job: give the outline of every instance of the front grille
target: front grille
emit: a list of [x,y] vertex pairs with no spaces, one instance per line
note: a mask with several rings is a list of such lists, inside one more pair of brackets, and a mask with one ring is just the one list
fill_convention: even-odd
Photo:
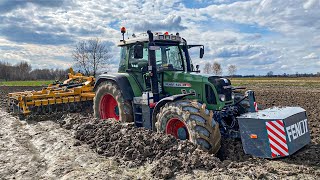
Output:
[[218,76],[213,76],[208,78],[209,82],[210,82],[214,85],[216,89],[218,94],[224,94],[226,99],[226,101],[231,101],[232,99],[232,89],[230,88],[226,88],[226,89],[223,87],[230,86],[231,86],[231,84],[230,80],[223,78],[222,78]]

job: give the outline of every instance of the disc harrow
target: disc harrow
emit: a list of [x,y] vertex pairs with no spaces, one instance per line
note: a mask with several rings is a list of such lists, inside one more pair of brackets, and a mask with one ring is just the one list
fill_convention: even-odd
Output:
[[39,91],[29,91],[9,93],[8,96],[9,97],[8,104],[8,110],[22,119],[29,118],[35,116],[47,115],[63,113],[68,112],[77,112],[90,111],[92,108],[92,102],[95,95],[93,88],[95,80],[93,76],[85,76],[80,73],[74,73],[72,69],[70,69],[70,73],[68,73],[68,79],[63,82],[57,81],[51,84]]

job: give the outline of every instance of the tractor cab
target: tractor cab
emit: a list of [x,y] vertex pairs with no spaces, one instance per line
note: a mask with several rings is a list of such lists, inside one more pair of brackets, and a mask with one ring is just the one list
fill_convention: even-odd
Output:
[[[203,45],[187,45],[186,40],[180,37],[178,33],[169,35],[166,31],[164,34],[158,33],[153,33],[153,41],[152,48],[155,52],[156,64],[158,70],[183,71],[189,72],[194,71],[193,64],[192,64],[188,53],[188,49],[195,47],[201,46],[200,53],[200,58],[202,58],[204,53]],[[149,54],[148,53],[149,42],[147,34],[144,33],[139,36],[134,35],[132,39],[123,40],[118,44],[121,48],[121,60],[119,68],[119,72],[124,72],[128,69],[136,71],[143,69],[148,65]]]
[[[125,73],[129,73],[139,82],[142,91],[147,91],[151,90],[150,75],[152,74],[148,73],[149,59],[149,45],[148,38],[143,33],[142,37],[138,37],[127,40],[122,41],[119,45],[121,48],[121,59],[118,72]],[[162,82],[163,80],[161,74],[165,71],[178,71],[183,72],[187,69],[186,64],[185,46],[180,42],[181,38],[177,35],[176,36],[170,35],[156,35],[154,43],[152,47],[155,53],[155,61],[156,71],[158,74],[158,81]],[[161,82],[159,87],[163,84]]]

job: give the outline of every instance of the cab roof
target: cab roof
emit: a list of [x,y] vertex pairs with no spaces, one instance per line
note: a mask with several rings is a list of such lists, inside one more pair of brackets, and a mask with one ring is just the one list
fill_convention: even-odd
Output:
[[[153,40],[156,42],[163,42],[176,43],[180,43],[182,38],[180,37],[178,33],[176,35],[170,34],[172,35],[167,34],[163,34],[155,33],[153,35]],[[121,39],[119,44],[118,42],[118,46],[124,46],[129,44],[133,44],[137,42],[148,42],[149,39],[147,34],[145,33],[142,34],[138,36],[133,35],[133,37],[129,39],[122,40]]]

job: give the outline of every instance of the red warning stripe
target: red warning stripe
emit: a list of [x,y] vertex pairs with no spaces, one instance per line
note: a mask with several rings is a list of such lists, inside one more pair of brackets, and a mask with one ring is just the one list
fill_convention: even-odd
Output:
[[282,120],[278,120],[275,122],[278,122],[283,128],[284,126],[283,121]]
[[270,147],[278,153],[280,154],[278,155],[285,156],[285,154],[284,154],[277,148],[271,144],[270,143]]
[[274,139],[272,136],[268,135],[269,139],[270,140],[271,140],[281,148],[287,152],[288,152],[288,147],[286,147]]
[[267,128],[268,132],[269,130],[268,135],[271,134],[275,136],[281,140],[285,143],[286,143],[286,140],[284,138],[274,131],[269,127],[267,125]]
[[254,107],[256,112],[258,112],[258,105],[255,101],[254,103]]
[[284,135],[285,135],[285,133],[284,129],[281,129],[275,124],[271,121],[268,123],[273,126],[272,127],[276,129],[281,133]]
[[271,157],[284,156],[285,156],[289,155],[289,151],[286,139],[286,133],[284,128],[284,124],[282,120],[275,120],[277,121],[272,121],[266,122],[266,127],[268,135],[271,152]]

